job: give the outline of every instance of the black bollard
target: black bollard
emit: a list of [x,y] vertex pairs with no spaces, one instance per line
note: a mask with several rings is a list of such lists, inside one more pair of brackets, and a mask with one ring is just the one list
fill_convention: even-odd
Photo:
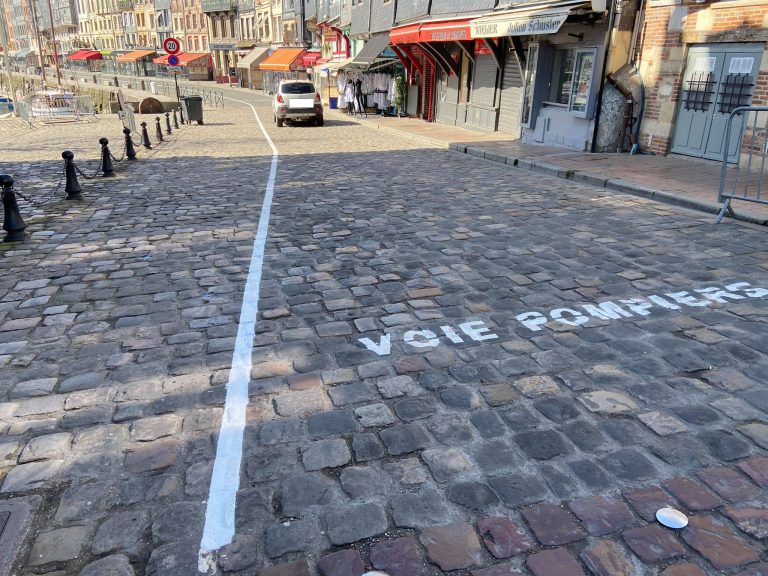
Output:
[[182,107],[180,105],[179,109],[180,121],[182,125],[185,124],[184,112]]
[[65,180],[66,178],[65,191],[67,194],[66,200],[78,200],[82,199],[82,189],[78,180],[73,160],[74,155],[70,150],[66,150],[62,153],[62,157],[65,161]]
[[99,142],[101,145],[102,167],[103,177],[110,177],[115,176],[114,168],[112,160],[111,153],[108,146],[109,142],[106,137],[99,138]]
[[172,132],[170,120],[170,114],[169,112],[165,112],[166,133],[167,134],[172,134]]
[[155,123],[156,137],[159,142],[163,142],[164,141],[163,134],[160,122],[160,118],[156,116]]
[[126,127],[122,130],[125,136],[125,152],[126,156],[129,161],[136,161],[136,153],[134,148],[130,129]]
[[147,122],[141,122],[142,132],[142,145],[147,149],[152,149],[147,129]]
[[174,109],[173,112],[173,119],[174,127],[175,129],[179,129],[179,125],[177,115],[176,109]]
[[15,194],[13,190],[14,179],[9,175],[4,174],[0,176],[0,188],[2,188],[2,201],[4,213],[4,219],[3,228],[6,232],[3,242],[14,242],[24,240],[27,236],[25,230],[27,226],[22,217],[19,210]]

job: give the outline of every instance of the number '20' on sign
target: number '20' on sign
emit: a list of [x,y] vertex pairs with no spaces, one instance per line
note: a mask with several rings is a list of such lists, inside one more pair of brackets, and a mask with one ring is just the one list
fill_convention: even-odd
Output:
[[165,39],[163,43],[163,47],[166,52],[171,55],[177,54],[180,50],[180,42],[178,39],[171,37]]

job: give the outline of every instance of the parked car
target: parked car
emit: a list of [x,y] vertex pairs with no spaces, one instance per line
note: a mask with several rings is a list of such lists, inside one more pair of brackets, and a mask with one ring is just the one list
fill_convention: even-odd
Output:
[[282,81],[273,98],[273,108],[275,123],[281,128],[286,120],[291,121],[299,120],[312,121],[318,126],[322,126],[324,121],[322,104],[320,96],[312,82],[300,80]]

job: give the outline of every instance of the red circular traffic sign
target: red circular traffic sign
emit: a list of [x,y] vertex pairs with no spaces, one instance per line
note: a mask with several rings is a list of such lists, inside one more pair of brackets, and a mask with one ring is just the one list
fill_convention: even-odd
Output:
[[164,40],[163,45],[164,50],[169,54],[174,55],[180,52],[181,47],[180,46],[180,41],[173,37],[169,37]]

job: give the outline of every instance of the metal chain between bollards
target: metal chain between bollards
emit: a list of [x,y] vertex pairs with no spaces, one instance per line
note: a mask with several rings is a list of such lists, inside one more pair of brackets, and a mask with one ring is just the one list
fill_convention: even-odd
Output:
[[100,160],[99,165],[96,171],[91,175],[84,173],[74,162],[72,163],[75,170],[79,175],[83,177],[87,180],[95,179],[103,170],[103,162],[104,161]]
[[120,158],[115,157],[110,150],[110,155],[113,161],[118,163],[123,161],[126,157],[127,150],[127,146],[124,141],[123,146],[122,153],[120,157]]
[[32,198],[18,189],[15,185],[10,188],[15,194],[31,205],[36,206],[46,203],[55,198],[61,189],[66,173],[67,172],[63,171],[58,181],[52,189],[49,195],[41,199],[36,199]]

